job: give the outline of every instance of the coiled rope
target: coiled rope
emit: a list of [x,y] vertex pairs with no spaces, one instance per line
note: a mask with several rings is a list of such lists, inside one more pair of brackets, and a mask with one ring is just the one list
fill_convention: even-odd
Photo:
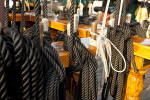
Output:
[[[66,76],[66,73],[63,65],[59,58],[59,56],[57,52],[54,47],[52,47],[50,43],[46,40],[44,38],[43,45],[40,45],[39,26],[39,12],[38,14],[39,8],[38,10],[39,6],[38,0],[35,1],[36,19],[36,23],[33,28],[37,31],[26,33],[29,35],[23,35],[23,30],[20,35],[18,31],[16,28],[5,28],[0,35],[0,48],[1,46],[0,55],[0,73],[1,77],[0,84],[1,89],[0,90],[0,99],[5,100],[17,100],[61,100],[65,100],[66,96],[66,94],[64,80]],[[21,11],[24,12],[24,10]],[[5,26],[8,27],[8,25]]]
[[[107,84],[106,82],[103,88],[102,99],[106,100],[108,96],[109,90],[110,88],[110,92],[112,96],[113,96],[115,100],[120,100],[122,99],[123,87],[125,84],[127,76],[128,76],[130,66],[131,62],[134,68],[134,70],[136,73],[138,72],[136,66],[135,61],[134,63],[133,46],[133,42],[132,37],[133,35],[137,35],[140,36],[145,37],[146,30],[145,30],[141,28],[139,23],[123,24],[123,26],[119,26],[117,25],[117,21],[119,13],[119,6],[121,2],[121,0],[117,0],[116,7],[116,11],[114,15],[115,15],[115,26],[114,28],[110,27],[108,27],[107,37],[119,50],[124,56],[126,60],[127,66],[125,73],[118,73],[113,70],[111,70],[108,80]],[[119,70],[123,70],[123,61],[120,56],[115,49],[115,48],[112,47],[112,56],[111,60],[112,64],[113,65],[115,69]],[[125,2],[123,2],[125,5],[123,5],[123,21],[125,21],[125,17],[126,9],[127,5],[126,4],[126,0],[123,1]]]
[[[69,74],[73,74],[75,72],[80,71],[79,79],[75,94],[75,100],[96,100],[97,98],[97,74],[96,76],[97,63],[95,58],[81,42],[79,38],[76,36],[78,36],[78,32],[75,32],[74,34],[74,0],[71,0],[71,4],[70,27],[70,36],[68,36],[64,31],[64,49],[69,51],[70,52],[69,61],[69,66],[66,70],[67,75]],[[74,65],[72,64],[73,60],[75,62]]]

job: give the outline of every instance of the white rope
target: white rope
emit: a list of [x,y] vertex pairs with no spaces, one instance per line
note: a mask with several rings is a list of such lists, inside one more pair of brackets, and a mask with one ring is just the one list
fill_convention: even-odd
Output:
[[[97,47],[96,56],[95,56],[98,62],[100,59],[101,59],[103,63],[104,67],[105,76],[104,77],[104,78],[106,82],[109,75],[111,67],[115,72],[121,73],[125,71],[126,67],[126,62],[124,56],[122,54],[112,42],[105,36],[107,31],[105,31],[106,28],[105,27],[107,16],[109,6],[110,2],[110,0],[108,0],[106,6],[104,17],[103,21],[100,35],[97,35],[91,32],[91,34],[96,35],[97,37]],[[113,46],[121,56],[124,62],[124,66],[123,70],[118,70],[113,67],[111,60],[112,55],[111,46]],[[121,2],[120,8],[119,19],[120,19],[122,10],[123,2],[123,0]],[[120,24],[120,20],[117,22]]]
[[123,4],[123,0],[121,0],[121,3],[119,12],[118,25],[120,25],[120,21],[122,12]]
[[[105,69],[106,76],[110,75],[108,74],[110,71],[110,67],[116,72],[121,73],[125,71],[126,67],[126,61],[123,55],[122,54],[112,42],[107,38],[103,35],[97,35],[97,45],[96,58],[99,59],[99,57],[102,59]],[[112,54],[111,56],[112,52],[111,51],[111,46],[113,46],[121,56],[124,62],[124,66],[123,70],[120,71],[115,69],[112,65],[111,58]],[[107,67],[107,59],[109,59],[108,68]],[[107,51],[107,53],[104,52]],[[104,46],[105,44],[105,48]],[[105,55],[106,54],[108,55]]]

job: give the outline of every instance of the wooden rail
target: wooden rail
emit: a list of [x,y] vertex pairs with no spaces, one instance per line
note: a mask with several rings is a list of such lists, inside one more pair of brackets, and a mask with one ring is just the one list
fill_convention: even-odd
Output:
[[[49,18],[49,24],[50,22],[49,27],[60,31],[64,31],[67,27],[67,23],[70,21],[66,20],[60,20],[56,18]],[[90,28],[90,26],[88,25],[81,24],[78,26],[79,36],[81,38],[85,38],[90,36],[90,33],[88,32]],[[27,12],[26,14],[25,12],[24,21],[30,21],[35,22],[35,14],[31,12]],[[16,21],[21,21],[21,14],[17,14],[16,17]],[[9,14],[9,19],[11,22],[13,18],[13,14]],[[41,21],[43,17],[41,15],[39,20]]]

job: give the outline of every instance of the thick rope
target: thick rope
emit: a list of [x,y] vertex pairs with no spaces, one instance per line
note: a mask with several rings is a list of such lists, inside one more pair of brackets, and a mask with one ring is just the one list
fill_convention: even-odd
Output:
[[[80,71],[80,74],[77,89],[76,87],[75,99],[78,100],[96,100],[97,98],[97,90],[98,92],[97,83],[97,77],[96,72],[97,66],[98,66],[95,58],[88,50],[80,41],[80,39],[76,37],[76,33],[74,33],[73,36],[73,47],[72,54],[74,55],[74,59],[75,63],[73,68],[73,66],[69,66],[71,67],[66,69],[67,74],[71,74],[77,71]],[[67,39],[71,39],[69,38],[68,37],[66,33],[65,37],[64,42],[66,41],[70,41]],[[64,44],[66,48],[65,49],[69,48],[71,46],[68,44]]]
[[[107,84],[106,82],[103,88],[102,97],[103,99],[107,99],[108,95],[108,90],[110,87],[110,92],[113,97],[117,100],[121,100],[122,99],[123,87],[124,86],[129,72],[131,62],[134,68],[134,70],[137,74],[137,70],[136,65],[134,60],[133,47],[133,42],[132,37],[133,35],[137,35],[140,36],[145,37],[146,30],[142,29],[138,23],[124,24],[122,25],[124,26],[118,26],[117,23],[119,8],[120,0],[118,0],[116,6],[115,19],[116,19],[115,23],[115,27],[113,28],[108,28],[107,36],[111,41],[120,51],[124,56],[126,60],[127,66],[125,73],[118,73],[112,70],[111,71],[110,75],[109,76]],[[113,47],[112,49],[112,63],[115,69],[120,70],[124,69],[123,68],[123,59],[122,61],[121,57]],[[123,13],[123,21],[125,22],[126,4],[126,0],[124,0]]]
[[8,92],[7,88],[6,79],[5,73],[3,60],[1,56],[0,57],[0,99],[3,100],[8,100]]
[[24,60],[23,58],[22,63],[23,61],[21,69],[22,71],[22,85],[23,83],[22,88],[22,99],[25,100],[29,100],[31,96],[30,93],[31,95],[30,84],[30,79],[31,81],[30,74],[30,70],[29,57],[25,55],[29,55],[30,53],[30,49],[25,43],[25,45],[24,49],[26,53],[24,53],[23,57],[24,55]]

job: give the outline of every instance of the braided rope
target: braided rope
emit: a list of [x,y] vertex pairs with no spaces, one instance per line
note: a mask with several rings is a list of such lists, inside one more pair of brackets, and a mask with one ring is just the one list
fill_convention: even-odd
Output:
[[70,11],[71,9],[70,16],[70,37],[68,38],[70,38],[68,42],[69,42],[69,48],[68,48],[70,52],[69,57],[69,66],[72,66],[73,54],[72,55],[73,49],[73,40],[74,26],[74,0],[71,0],[71,6]]
[[8,48],[7,49],[7,44],[6,43],[2,38],[1,36],[0,38],[0,46],[2,47],[0,51],[0,53],[3,58],[4,64],[8,67],[10,67],[12,63],[12,59],[11,54]]
[[13,16],[12,27],[16,27],[16,0],[13,0]]
[[36,50],[34,43],[31,42],[31,48],[33,49],[30,49],[30,53],[31,52],[29,56],[30,65],[31,69],[31,91],[32,93],[31,98],[34,100],[38,99],[37,98],[37,94],[38,90],[37,92],[38,86],[38,66],[37,68],[38,64],[36,52],[35,48]]
[[47,18],[47,0],[44,0],[43,13],[43,17],[46,18]]
[[22,0],[21,7],[21,21],[20,30],[20,34],[23,34],[24,21],[24,0]]
[[5,28],[7,28],[9,23],[9,0],[6,0],[6,5],[5,18]]
[[[71,67],[66,69],[66,73],[68,74],[71,73],[71,74],[77,71],[80,71],[80,74],[77,88],[75,94],[75,98],[78,100],[96,100],[97,98],[97,88],[98,90],[97,86],[97,82],[96,71],[98,66],[95,58],[82,43],[81,43],[79,38],[75,36],[77,34],[75,33],[71,36],[73,36],[73,41],[72,54],[74,55],[75,67]],[[65,35],[65,39],[64,43],[65,43],[65,41],[70,41],[71,38],[69,36]],[[68,48],[71,46],[68,44],[63,44],[65,45],[63,46]],[[65,49],[67,48],[63,48]]]
[[44,100],[44,88],[43,90],[44,86],[44,75],[43,70],[44,72],[43,67],[43,54],[42,56],[41,52],[37,52],[38,57],[37,57],[39,62],[38,66],[39,66],[38,70],[39,68],[38,72],[39,74],[38,79],[39,77],[38,84],[39,84],[38,87],[38,99],[40,100]]
[[8,31],[8,34],[6,34],[8,37],[12,39],[13,44],[14,48],[13,47],[14,51],[14,54],[16,66],[19,66],[21,64],[22,58],[23,54],[22,56],[23,50],[23,43],[21,39],[21,37],[18,33],[17,29],[11,28],[7,28],[6,31]]
[[[110,92],[113,97],[117,100],[121,100],[122,99],[123,87],[126,81],[128,75],[131,62],[132,62],[133,67],[135,72],[137,73],[137,70],[136,65],[134,59],[133,48],[133,44],[132,35],[138,35],[144,37],[145,37],[145,34],[146,30],[143,30],[140,26],[139,24],[135,23],[128,24],[124,24],[122,27],[118,27],[117,25],[117,21],[115,21],[115,26],[112,30],[109,26],[108,30],[107,37],[117,46],[120,51],[124,56],[125,57],[127,62],[127,66],[126,73],[118,73],[111,70],[110,76],[109,76],[107,84],[104,85],[103,90],[102,97],[105,99],[107,99],[108,95],[108,90],[110,87]],[[112,63],[115,69],[120,70],[122,70],[123,62],[120,56],[115,50],[116,49],[112,48]],[[118,0],[116,6],[115,19],[119,18],[118,17],[118,13],[116,13],[120,11],[118,9],[119,7],[120,1]],[[124,0],[123,13],[123,21],[125,21],[126,5],[126,0]]]
[[26,52],[24,56],[23,63],[21,68],[22,72],[22,99],[25,100],[29,100],[30,98],[30,92],[31,94],[30,87],[30,70],[29,72],[30,69],[29,60],[28,56],[25,56],[29,54],[29,49],[26,44],[25,47]]
[[37,46],[39,47],[40,45],[40,38],[39,25],[39,6],[40,8],[39,1],[37,0],[34,1],[35,9],[35,41]]

